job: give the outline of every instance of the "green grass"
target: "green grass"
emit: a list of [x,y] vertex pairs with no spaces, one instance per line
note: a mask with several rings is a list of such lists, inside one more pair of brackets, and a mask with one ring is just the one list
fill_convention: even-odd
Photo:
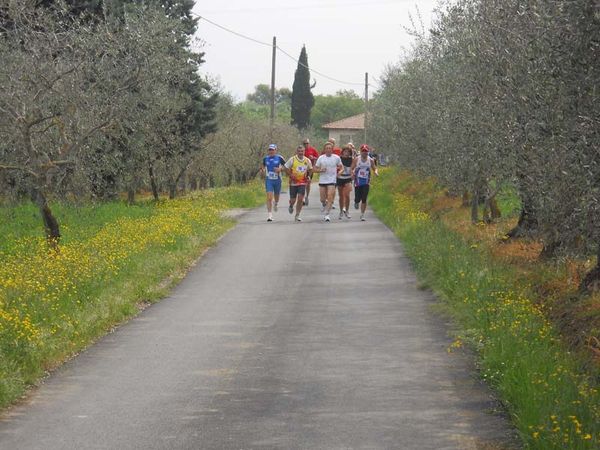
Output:
[[520,199],[516,190],[513,185],[505,185],[496,196],[499,208],[504,218],[505,217],[518,216],[520,212],[521,206]]
[[[433,220],[425,213],[432,190],[426,186],[414,192],[419,180],[388,170],[382,176],[369,202],[377,214],[399,236],[423,284],[433,289],[455,321],[460,330],[457,335],[457,347],[464,343],[477,350],[481,375],[498,394],[509,412],[526,448],[545,450],[552,449],[591,449],[600,446],[600,396],[592,374],[585,372],[580,361],[566,350],[554,329],[537,306],[531,301],[533,297],[527,287],[519,284],[519,278],[511,266],[496,261],[481,247],[446,228],[439,220]],[[514,197],[509,192],[503,201],[505,210],[514,210]],[[410,188],[411,195],[404,193]]]
[[52,208],[62,227],[61,251],[54,253],[45,248],[42,225],[36,210],[28,204],[10,208],[0,208],[0,231],[5,237],[0,248],[0,375],[0,407],[10,404],[49,370],[88,345],[113,327],[137,314],[143,305],[163,298],[172,286],[183,277],[193,261],[236,222],[221,215],[224,209],[258,206],[265,198],[259,182],[248,185],[204,191],[176,201],[162,200],[158,203],[143,201],[133,206],[118,202],[78,206],[53,203]]

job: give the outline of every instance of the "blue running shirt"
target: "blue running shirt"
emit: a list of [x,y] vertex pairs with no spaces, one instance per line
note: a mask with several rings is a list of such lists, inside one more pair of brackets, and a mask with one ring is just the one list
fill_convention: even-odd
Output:
[[266,169],[266,178],[270,180],[277,180],[281,179],[281,173],[275,172],[275,169],[281,165],[285,164],[284,158],[280,155],[275,155],[271,156],[265,156],[263,159],[263,165]]

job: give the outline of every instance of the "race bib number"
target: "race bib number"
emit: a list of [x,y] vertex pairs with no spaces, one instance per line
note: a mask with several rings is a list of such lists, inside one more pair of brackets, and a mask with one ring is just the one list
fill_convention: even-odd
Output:
[[268,179],[273,180],[275,180],[279,179],[279,174],[273,171],[269,171],[267,175]]
[[369,177],[369,173],[368,169],[362,168],[361,167],[358,171],[358,177],[361,178],[365,178],[365,179]]

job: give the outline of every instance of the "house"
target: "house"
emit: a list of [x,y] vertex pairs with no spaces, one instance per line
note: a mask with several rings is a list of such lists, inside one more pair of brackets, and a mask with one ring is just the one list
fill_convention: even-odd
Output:
[[346,118],[323,125],[322,128],[328,130],[328,137],[336,139],[336,142],[340,147],[349,142],[355,143],[360,143],[364,140],[365,118],[365,114],[362,113],[357,115]]

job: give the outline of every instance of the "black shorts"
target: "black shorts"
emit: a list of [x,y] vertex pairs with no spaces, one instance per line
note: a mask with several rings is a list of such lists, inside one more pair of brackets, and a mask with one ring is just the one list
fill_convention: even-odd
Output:
[[290,185],[289,188],[289,194],[291,199],[295,198],[299,195],[304,196],[306,192],[306,186],[304,185],[297,185],[299,186]]
[[319,183],[319,186],[324,187],[332,186],[336,186],[336,183]]
[[338,187],[343,186],[351,182],[353,180],[350,178],[337,178],[336,183],[336,184]]
[[363,186],[355,186],[355,198],[354,202],[357,203],[361,202],[366,204],[369,191],[369,185],[365,185]]

